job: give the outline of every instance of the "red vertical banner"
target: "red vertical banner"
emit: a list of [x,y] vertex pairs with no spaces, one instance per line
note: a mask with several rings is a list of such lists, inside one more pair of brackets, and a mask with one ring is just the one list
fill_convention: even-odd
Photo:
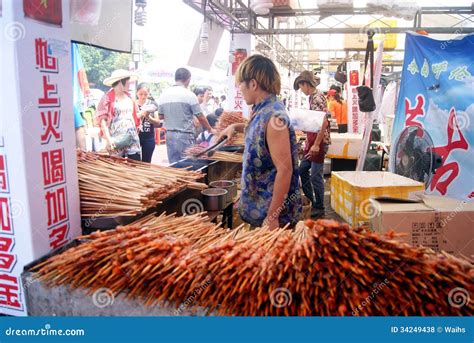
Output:
[[242,62],[249,54],[251,47],[251,36],[248,34],[238,34],[233,37],[234,42],[235,50],[233,54],[233,60],[231,68],[228,82],[228,86],[229,92],[227,96],[229,106],[228,110],[242,112],[244,117],[249,117],[249,108],[245,102],[239,88],[235,81],[235,74],[238,67]]
[[235,75],[236,72],[238,67],[247,56],[248,55],[247,50],[248,49],[236,49],[234,53],[234,61],[232,64],[232,75]]
[[346,96],[348,108],[348,132],[353,133],[361,133],[361,113],[359,112],[358,101],[358,96],[356,87],[360,84],[360,61],[352,61],[347,63],[347,68],[349,79],[347,83],[346,92]]
[[43,23],[61,26],[63,21],[62,14],[62,0],[23,0],[24,16],[39,21]]

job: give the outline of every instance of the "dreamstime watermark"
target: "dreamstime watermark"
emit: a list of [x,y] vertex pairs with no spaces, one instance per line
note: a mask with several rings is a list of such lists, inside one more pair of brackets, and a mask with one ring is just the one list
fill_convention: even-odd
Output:
[[7,40],[12,42],[20,40],[24,38],[25,38],[26,33],[26,29],[25,27],[22,23],[15,21],[5,25],[4,30],[4,35]]
[[467,112],[463,111],[457,111],[454,120],[450,120],[448,121],[448,125],[449,129],[464,130],[469,128],[471,119],[470,116]]
[[197,288],[195,288],[191,295],[181,304],[175,312],[176,316],[180,314],[195,302],[196,298],[208,287],[212,284],[212,282],[210,278],[209,278]]
[[19,200],[15,199],[11,199],[10,208],[11,219],[17,218],[22,216],[24,212],[24,207],[25,207],[23,202]]
[[366,219],[371,219],[375,218],[378,212],[377,209],[371,199],[364,199],[359,205],[359,211],[360,215]]
[[292,293],[286,288],[281,287],[273,290],[272,291],[270,295],[270,300],[272,305],[277,308],[282,308],[291,305],[292,301]]
[[280,216],[283,212],[287,210],[288,206],[289,205],[300,198],[300,195],[298,191],[294,193],[291,196],[286,198],[283,203],[277,210],[267,217],[269,221],[272,221],[280,217]]
[[440,223],[440,226],[443,228],[460,212],[463,210],[467,203],[468,202],[464,201],[458,206],[444,218],[443,219]]
[[363,300],[361,304],[360,304],[356,307],[352,309],[352,315],[354,316],[366,306],[371,303],[382,289],[387,286],[389,282],[386,278],[382,283],[378,284],[378,283],[373,284],[374,288],[370,294]]
[[102,29],[98,30],[96,34],[93,36],[91,40],[90,41],[92,45],[97,44],[99,37],[103,36],[106,32],[108,33],[117,20],[120,18],[120,15],[116,14],[104,25],[102,25]]
[[[443,50],[447,48],[449,44],[450,44],[454,41],[451,39],[450,40],[444,41],[440,44],[440,48]],[[458,35],[463,33],[464,31],[462,27],[454,31],[454,34]]]
[[191,215],[199,213],[204,211],[204,207],[202,202],[200,200],[193,198],[189,199],[188,199],[182,204],[181,209],[181,211],[183,215]]
[[451,307],[460,308],[466,305],[470,302],[470,298],[469,291],[465,289],[460,287],[456,287],[451,290],[448,295],[448,301]]
[[368,26],[370,25],[364,25],[366,26],[362,26],[359,30],[359,34],[361,35],[368,36],[369,33],[372,33],[373,35],[380,34],[385,34],[385,32],[380,28],[375,28]]
[[104,308],[113,304],[115,299],[115,295],[114,295],[113,291],[108,288],[104,287],[102,287],[95,291],[92,296],[92,301],[94,305],[100,308]]
[[286,130],[290,127],[291,121],[287,113],[283,111],[277,111],[275,115],[272,117],[276,119],[277,120],[270,120],[270,123],[271,127],[278,131],[282,130]]
[[97,217],[101,216],[108,208],[111,203],[117,198],[118,194],[118,192],[115,192],[112,197],[109,197],[105,203],[100,207],[98,211],[96,211],[92,217],[89,217],[86,221],[85,219],[84,225],[87,229],[88,228],[96,221]]
[[32,274],[25,283],[22,284],[25,291],[40,279],[40,278],[39,274],[35,273],[36,274]]
[[5,330],[5,335],[8,336],[85,336],[85,329],[52,329],[50,324],[45,324],[44,328],[34,329],[17,329],[10,327]]

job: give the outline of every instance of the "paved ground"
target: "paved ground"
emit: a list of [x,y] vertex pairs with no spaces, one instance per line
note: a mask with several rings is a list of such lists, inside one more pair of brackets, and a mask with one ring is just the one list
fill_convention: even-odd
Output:
[[338,215],[331,207],[330,192],[330,177],[326,178],[325,176],[325,197],[324,195],[325,210],[326,214],[325,214],[324,218],[329,219],[334,219],[340,222],[345,222],[345,220]]

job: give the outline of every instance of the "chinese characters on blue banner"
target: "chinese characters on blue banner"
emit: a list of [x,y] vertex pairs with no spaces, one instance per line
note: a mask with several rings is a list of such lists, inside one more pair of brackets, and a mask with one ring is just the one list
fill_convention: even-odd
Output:
[[415,34],[406,34],[405,56],[399,98],[393,129],[393,139],[392,146],[394,147],[401,132],[408,126],[415,126],[421,128],[431,136],[434,145],[432,152],[440,156],[442,163],[433,176],[426,190],[430,194],[447,196],[470,201],[474,201],[474,161],[473,157],[474,127],[474,35],[467,35],[462,38],[445,41],[434,40],[428,37]]

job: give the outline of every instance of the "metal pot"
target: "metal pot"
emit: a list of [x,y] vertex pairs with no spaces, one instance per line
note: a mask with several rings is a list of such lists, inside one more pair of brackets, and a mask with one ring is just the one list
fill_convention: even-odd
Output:
[[206,211],[218,211],[222,210],[226,207],[227,203],[227,197],[228,191],[224,189],[218,188],[210,188],[200,191],[203,197],[204,207]]
[[233,203],[232,202],[234,198],[237,194],[237,186],[233,181],[227,180],[221,180],[217,181],[214,181],[209,183],[210,188],[219,188],[227,190],[228,192],[226,199],[227,204]]

